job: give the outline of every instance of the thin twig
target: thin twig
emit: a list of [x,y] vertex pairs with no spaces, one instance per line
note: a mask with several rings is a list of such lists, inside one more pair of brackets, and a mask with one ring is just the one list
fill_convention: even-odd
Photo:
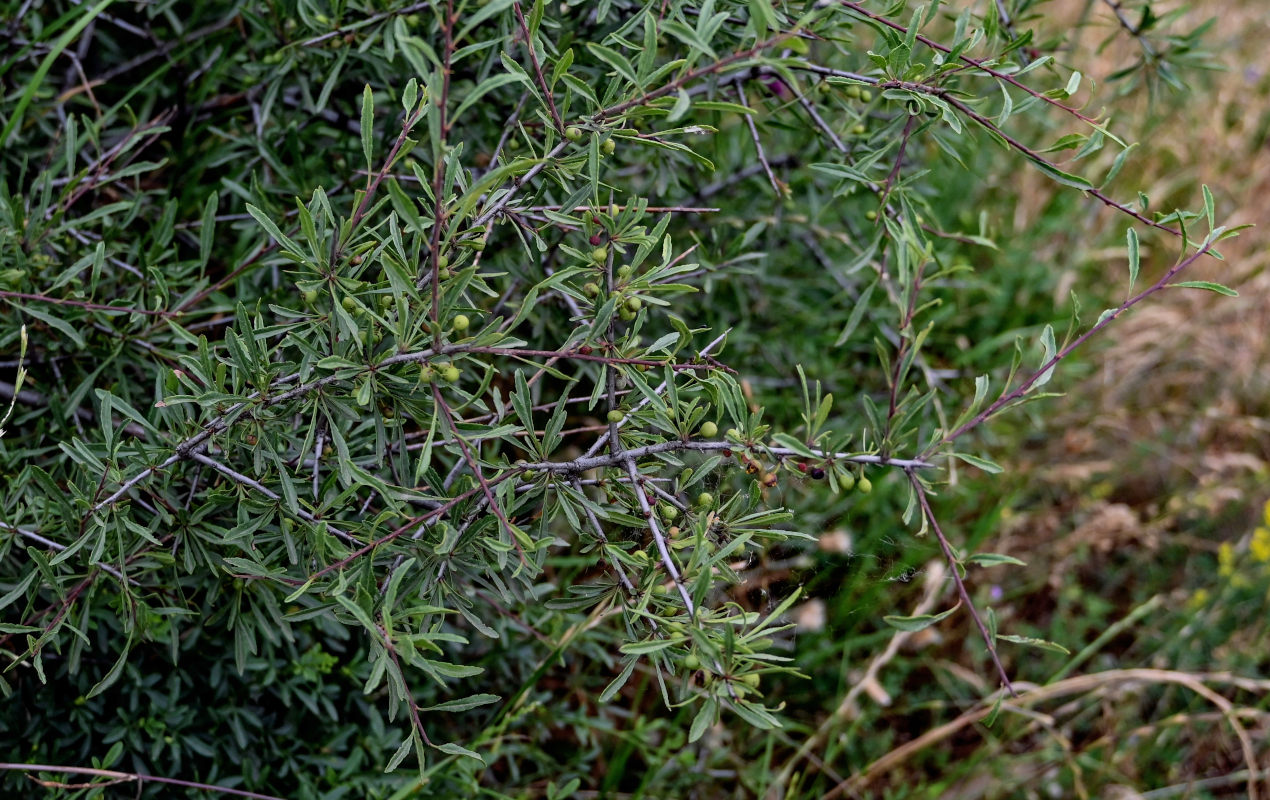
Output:
[[961,564],[944,534],[929,504],[925,488],[915,474],[910,469],[907,474],[913,489],[916,493],[924,515],[934,532],[942,550],[958,591],[959,596],[979,631],[1005,688],[1011,695],[1017,697],[1017,693],[1000,659],[992,636],[981,618],[970,597],[960,573]]

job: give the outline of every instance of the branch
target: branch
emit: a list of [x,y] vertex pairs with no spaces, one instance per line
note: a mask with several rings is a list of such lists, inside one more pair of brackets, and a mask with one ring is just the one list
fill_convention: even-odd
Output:
[[956,585],[961,601],[966,607],[981,635],[1006,690],[1014,697],[1018,696],[999,658],[992,635],[988,631],[970,597],[960,573],[961,563],[954,553],[937,520],[929,504],[925,489],[915,474],[910,470],[907,474],[913,489],[917,494],[923,513],[935,533]]
[[40,764],[0,763],[0,770],[7,770],[23,772],[48,772],[66,774],[82,774],[115,779],[119,781],[135,781],[139,783],[152,782],[199,790],[208,791],[262,800],[284,800],[284,798],[220,786],[157,776],[85,767],[64,766]]

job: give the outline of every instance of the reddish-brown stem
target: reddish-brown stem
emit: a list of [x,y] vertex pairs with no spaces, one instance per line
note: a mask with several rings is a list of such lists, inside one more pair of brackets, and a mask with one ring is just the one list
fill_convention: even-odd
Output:
[[905,470],[913,489],[917,494],[924,516],[935,533],[954,580],[961,601],[966,607],[980,633],[1005,688],[1012,696],[1018,696],[1001,661],[991,635],[974,605],[970,597],[960,573],[961,564],[944,534],[929,504],[925,489],[916,475],[912,470]]
[[[284,800],[276,796],[263,794],[220,786],[165,777],[85,767],[40,764],[0,763],[0,770],[28,772],[47,772],[65,774],[80,774],[114,779],[112,783],[128,781],[158,783],[191,789],[263,800]],[[91,784],[95,786],[108,784]]]
[[[1017,88],[1039,100],[1062,110],[1087,123],[1096,126],[1100,124],[1097,120],[1084,114],[1077,109],[1033,89],[1007,74],[988,66],[982,61],[960,54],[959,60]],[[869,11],[856,2],[849,0],[840,0],[841,5],[865,17],[905,35],[909,32],[907,27],[881,15]],[[929,47],[944,53],[951,53],[952,49],[917,33],[916,40]]]
[[528,52],[535,77],[542,91],[556,130],[562,134],[564,130],[564,125],[552,97],[551,88],[547,82],[543,72],[532,40],[532,36],[524,16],[520,2],[518,0],[512,4]]
[[1010,404],[1020,399],[1047,373],[1089,339],[1104,329],[1130,308],[1151,295],[1161,290],[1180,272],[1211,250],[1213,242],[1208,241],[1192,255],[1180,261],[1171,268],[1154,284],[1128,299],[1085,332],[1062,348],[1046,361],[1029,377],[1013,391],[1005,392],[994,402],[965,423],[926,447],[918,458],[927,459],[939,449],[975,428]]
[[89,310],[95,310],[137,314],[149,316],[173,317],[179,316],[180,312],[154,311],[139,308],[114,306],[54,297],[44,295],[0,290],[0,299],[26,300],[81,308]]

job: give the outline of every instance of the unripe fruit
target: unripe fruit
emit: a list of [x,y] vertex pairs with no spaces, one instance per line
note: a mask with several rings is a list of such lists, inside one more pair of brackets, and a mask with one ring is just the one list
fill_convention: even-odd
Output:
[[866,219],[870,221],[875,221],[877,218],[877,212],[873,210],[868,210],[865,215]]
[[606,155],[614,155],[616,148],[616,142],[611,138],[604,141],[601,146],[601,151]]
[[844,473],[839,478],[839,487],[845,492],[849,492],[855,487],[856,481],[853,475],[849,473]]
[[706,421],[699,427],[699,434],[705,438],[712,438],[716,436],[718,432],[717,424],[712,421]]
[[591,282],[584,285],[583,292],[589,297],[595,298],[599,295],[601,290],[598,284]]
[[358,307],[357,301],[351,296],[345,296],[341,302],[342,307],[347,311],[352,311]]
[[744,683],[748,687],[756,689],[759,685],[761,679],[759,674],[755,673],[751,673],[740,677],[740,682]]
[[701,667],[701,662],[698,656],[694,653],[689,653],[684,659],[683,665],[686,669],[695,671]]
[[453,365],[448,365],[442,369],[440,374],[443,380],[448,383],[454,383],[458,381],[461,375],[459,368]]
[[461,333],[469,329],[470,323],[469,319],[466,315],[460,314],[455,316],[452,323],[452,327],[454,331]]
[[741,432],[736,428],[730,428],[727,432],[727,437],[734,439],[741,439]]
[[434,376],[434,371],[432,367],[428,365],[421,365],[420,369],[419,382],[424,385],[427,385],[432,383]]
[[443,270],[449,267],[450,261],[449,257],[446,255],[440,255],[437,262],[438,268]]
[[[623,321],[633,321],[636,317],[636,312],[631,311],[624,307],[619,312],[618,316]],[[641,368],[647,365],[639,365]],[[643,368],[641,371],[645,371]]]
[[861,97],[861,90],[859,86],[852,85],[846,91],[847,98],[858,99]]
[[862,475],[857,484],[857,489],[862,493],[869,494],[872,490],[872,482],[866,477]]
[[862,89],[860,93],[861,99],[865,102],[871,101],[872,97],[872,92],[867,89]]
[[484,237],[468,242],[469,247],[479,252],[484,250],[486,245],[486,241]]
[[618,409],[612,409],[607,414],[607,419],[609,423],[616,424],[622,422],[625,417],[624,413]]
[[303,298],[306,304],[311,305],[316,304],[319,295],[316,290],[308,290],[304,292]]
[[701,508],[710,508],[714,503],[714,496],[708,492],[703,492],[698,495],[696,502],[697,506]]
[[582,137],[582,132],[577,126],[568,126],[564,133],[565,138],[570,141],[579,141]]
[[634,268],[630,265],[622,265],[617,271],[617,278],[621,281],[627,281],[633,274]]
[[818,83],[816,87],[817,92],[822,95],[828,95],[832,89],[831,85],[826,82],[822,82]]
[[394,302],[393,296],[389,295],[382,295],[379,299],[379,304],[381,308],[386,309],[392,306]]
[[591,257],[594,262],[599,263],[604,262],[608,256],[608,251],[607,247],[601,246],[594,249],[591,253]]
[[625,308],[632,313],[639,311],[642,307],[642,300],[637,297],[630,297],[625,302]]
[[857,124],[852,127],[851,132],[856,135],[861,135],[866,133],[867,129],[865,125],[861,124]]
[[678,538],[682,530],[677,526],[670,526],[667,531],[667,536],[672,539]]
[[659,505],[660,516],[664,521],[669,522],[677,518],[680,512],[678,508],[672,504],[667,503]]

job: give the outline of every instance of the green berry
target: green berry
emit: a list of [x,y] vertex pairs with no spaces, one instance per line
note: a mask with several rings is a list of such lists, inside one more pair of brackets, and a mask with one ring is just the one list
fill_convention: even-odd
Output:
[[851,132],[855,135],[862,135],[866,133],[868,128],[863,124],[857,124],[852,127]]
[[871,481],[866,477],[862,476],[857,483],[857,489],[862,493],[867,494],[871,492],[873,487]]
[[630,297],[625,301],[624,305],[627,310],[633,313],[638,312],[642,307],[642,300],[637,297]]
[[701,662],[699,657],[694,653],[689,653],[684,659],[683,665],[686,669],[694,671],[701,668]]
[[608,422],[614,424],[621,423],[625,417],[624,413],[618,409],[612,409],[607,414],[607,418]]
[[623,321],[633,321],[636,317],[636,313],[624,307],[619,312],[618,316]]
[[755,673],[751,673],[740,677],[740,682],[751,688],[756,689],[759,685],[761,679],[759,674]]
[[726,432],[727,437],[738,440],[741,439],[741,432],[736,428],[731,428]]
[[434,369],[429,365],[421,365],[420,367],[419,382],[424,385],[428,385],[431,384],[434,378]]
[[872,92],[867,89],[862,89],[860,93],[860,98],[865,102],[871,101],[872,97]]
[[482,237],[468,242],[468,247],[479,252],[484,250],[486,245],[486,241],[485,237]]
[[449,257],[446,255],[440,255],[438,258],[437,265],[439,269],[444,270],[449,267],[450,261]]
[[570,126],[565,129],[564,135],[567,140],[576,142],[582,138],[582,132],[577,126]]
[[460,314],[455,316],[452,322],[452,327],[455,332],[461,333],[469,329],[470,323],[469,319],[466,315]]
[[700,427],[699,432],[702,437],[707,438],[712,438],[716,436],[718,432],[717,424],[712,421],[705,421]]
[[451,364],[442,368],[440,373],[443,380],[448,383],[454,383],[458,381],[461,375],[459,368]]
[[381,308],[385,309],[389,308],[393,305],[394,301],[393,297],[390,295],[381,295],[378,302]]
[[633,266],[628,264],[620,267],[617,271],[617,278],[621,281],[627,281],[633,274],[634,269]]
[[616,150],[616,142],[611,137],[602,143],[601,148],[602,153],[606,155],[613,155]]
[[877,212],[873,210],[868,210],[865,215],[866,219],[870,221],[875,221],[877,218]]
[[831,85],[823,81],[817,84],[816,89],[817,93],[822,95],[826,95],[830,93],[832,89]]
[[661,517],[664,521],[669,522],[677,518],[680,512],[678,508],[672,504],[667,503],[659,505],[658,509]]
[[597,263],[602,263],[608,258],[608,250],[606,246],[601,246],[594,249],[591,253],[592,260]]
[[853,475],[849,473],[843,473],[839,478],[839,487],[845,492],[850,492],[856,486],[856,481]]
[[352,311],[359,307],[356,299],[351,296],[345,296],[341,302],[342,307],[347,311]]
[[858,99],[861,97],[861,90],[859,86],[852,85],[846,91],[847,98]]
[[601,290],[598,284],[590,282],[583,286],[583,291],[586,296],[593,298],[598,296]]
[[696,502],[697,506],[701,508],[708,508],[714,505],[714,496],[708,492],[703,492],[698,495]]
[[308,290],[304,292],[303,297],[306,304],[311,305],[316,304],[319,296],[318,292],[315,290]]

